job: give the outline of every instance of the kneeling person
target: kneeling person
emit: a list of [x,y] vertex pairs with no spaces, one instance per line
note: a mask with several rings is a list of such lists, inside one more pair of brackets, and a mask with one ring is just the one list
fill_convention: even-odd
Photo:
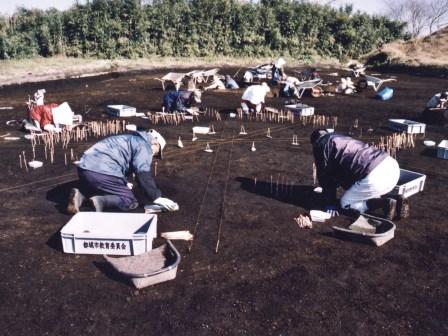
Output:
[[162,196],[150,172],[153,156],[157,155],[161,158],[166,141],[155,129],[148,132],[134,132],[130,134],[115,135],[98,142],[86,151],[81,158],[78,168],[78,174],[80,181],[81,189],[72,189],[67,210],[71,214],[79,213],[79,208],[86,199],[84,195],[91,196],[90,201],[96,211],[100,212],[107,208],[114,208],[125,211],[134,209],[138,207],[138,202],[132,191],[127,186],[127,178],[131,172],[135,173],[138,181],[146,196],[156,204],[160,205],[170,211],[178,210],[178,204]]
[[253,85],[248,87],[243,94],[241,101],[241,108],[245,114],[249,114],[251,111],[255,111],[256,113],[260,113],[262,109],[265,102],[265,98],[267,94],[270,90],[269,86],[264,82],[260,85]]
[[340,185],[346,190],[340,201],[341,208],[347,210],[354,210],[361,213],[371,210],[382,208],[386,218],[393,219],[396,207],[396,200],[389,198],[379,198],[392,190],[396,185],[399,179],[400,171],[397,161],[384,152],[360,141],[340,134],[330,133],[322,129],[313,131],[310,139],[313,146],[313,150],[319,183],[323,189],[324,196],[329,206],[327,210],[331,209],[336,200],[336,190]]

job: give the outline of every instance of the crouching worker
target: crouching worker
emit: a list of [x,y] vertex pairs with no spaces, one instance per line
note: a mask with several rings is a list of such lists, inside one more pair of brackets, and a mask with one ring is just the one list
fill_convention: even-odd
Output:
[[46,89],[41,89],[34,94],[33,99],[27,102],[29,113],[29,118],[33,124],[26,122],[24,124],[24,128],[30,130],[39,131],[44,130],[50,132],[58,132],[62,130],[62,127],[69,129],[74,126],[74,122],[82,123],[82,116],[74,114],[67,102],[60,104],[50,103],[52,104],[44,104],[44,96],[46,92]]
[[224,90],[226,89],[226,85],[225,84],[218,75],[214,75],[213,78],[212,83],[203,89],[206,91],[209,90]]
[[162,108],[163,106],[165,112],[179,112],[183,113],[187,112],[189,113],[193,113],[192,107],[194,103],[201,103],[201,93],[199,90],[189,91],[179,90],[181,91],[170,91],[165,93],[163,97],[163,103]]
[[355,212],[363,213],[369,210],[383,209],[385,218],[393,219],[396,207],[396,200],[389,198],[380,198],[395,187],[399,179],[400,171],[397,161],[384,152],[355,139],[339,134],[331,133],[319,128],[312,133],[310,139],[313,146],[313,150],[319,183],[323,190],[323,195],[327,205],[327,211],[335,210],[336,198],[336,190],[340,185],[346,190],[340,201],[341,210],[355,210]]
[[447,92],[443,92],[435,94],[426,104],[426,108],[431,109],[443,109],[448,107],[448,90]]
[[71,190],[67,211],[71,214],[77,213],[86,197],[90,197],[90,203],[98,213],[109,208],[113,208],[125,211],[134,209],[138,207],[138,202],[132,191],[127,186],[129,173],[135,173],[138,182],[147,197],[156,204],[161,206],[170,211],[178,210],[178,204],[169,199],[161,197],[161,192],[157,187],[151,173],[151,161],[156,154],[160,159],[167,141],[154,129],[148,132],[136,132],[108,137],[89,148],[82,156],[78,168],[78,174],[80,182],[80,190],[75,188]]
[[244,113],[248,114],[253,111],[257,113],[261,112],[264,104],[266,95],[270,90],[269,86],[264,82],[260,85],[253,85],[248,87],[243,94],[241,102],[241,107]]

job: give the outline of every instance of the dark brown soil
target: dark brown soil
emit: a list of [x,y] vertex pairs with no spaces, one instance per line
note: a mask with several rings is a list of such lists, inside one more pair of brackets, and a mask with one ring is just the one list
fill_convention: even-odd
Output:
[[[320,206],[320,200],[312,191],[311,148],[307,140],[313,126],[244,121],[248,136],[238,136],[241,122],[230,119],[228,113],[238,106],[242,90],[235,92],[206,92],[203,99],[204,105],[222,112],[223,122],[213,122],[217,135],[200,136],[199,142],[191,142],[191,123],[174,126],[156,126],[168,138],[167,159],[158,163],[157,183],[165,195],[180,203],[180,212],[160,215],[158,231],[188,230],[197,233],[190,253],[186,242],[174,242],[183,257],[175,280],[137,291],[107,267],[102,256],[63,254],[58,230],[71,218],[63,211],[70,187],[76,184],[76,168],[72,165],[65,167],[63,151],[58,147],[54,165],[44,160],[42,147],[37,148],[37,159],[45,161],[44,167],[28,173],[19,168],[19,154],[25,149],[28,160],[31,156],[31,145],[16,128],[5,126],[6,120],[25,118],[25,99],[37,89],[47,88],[46,102],[69,102],[72,108],[88,120],[104,118],[105,105],[113,103],[129,104],[141,111],[157,110],[161,102],[162,93],[159,82],[151,78],[164,74],[153,72],[12,86],[0,88],[0,106],[13,106],[14,110],[0,110],[0,135],[21,136],[19,141],[0,140],[1,153],[0,200],[2,204],[0,232],[2,283],[0,287],[0,328],[5,335],[291,335],[439,335],[448,334],[447,312],[448,228],[446,201],[448,176],[447,161],[436,159],[434,152],[425,150],[420,137],[415,149],[399,152],[398,159],[401,167],[427,174],[425,190],[411,198],[411,217],[396,222],[396,237],[384,246],[378,247],[337,239],[331,232],[331,222],[317,224],[310,230],[299,228],[292,219],[299,214]],[[349,132],[354,119],[358,117],[365,141],[377,141],[381,135],[391,132],[385,128],[389,117],[417,119],[430,95],[446,88],[446,80],[399,74],[393,99],[386,102],[375,100],[371,89],[352,97],[339,96],[318,98],[304,97],[304,102],[316,107],[316,114],[339,116],[338,131]],[[426,138],[439,141],[448,137],[446,126],[428,124]],[[97,140],[91,138],[88,143],[71,144],[77,156]],[[147,119],[130,119],[144,129],[152,126]],[[270,98],[267,105],[280,106],[284,98]],[[292,134],[298,134],[300,146],[291,146]],[[215,253],[221,216],[220,252]],[[175,147],[178,135],[183,138],[185,149]],[[215,150],[212,154],[203,152],[206,142]],[[266,128],[271,127],[273,140],[264,137]],[[234,73],[235,69],[223,69],[222,73]],[[254,140],[257,152],[249,151]],[[375,132],[366,135],[371,126]],[[209,125],[205,119],[198,124]]]

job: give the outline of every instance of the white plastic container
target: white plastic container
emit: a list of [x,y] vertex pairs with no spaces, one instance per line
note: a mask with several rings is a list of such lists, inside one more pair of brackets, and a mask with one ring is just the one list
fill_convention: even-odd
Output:
[[35,160],[28,162],[28,165],[34,169],[35,169],[39,168],[43,166],[43,162],[42,161],[38,161]]
[[137,131],[137,126],[134,124],[128,124],[125,126],[126,130],[131,131]]
[[306,105],[307,104],[295,104],[291,105],[285,105],[285,108],[292,112],[298,116],[307,116],[314,115],[314,107]]
[[443,140],[438,144],[437,149],[437,157],[441,159],[448,159],[448,140]]
[[426,124],[413,121],[404,119],[389,119],[389,127],[395,130],[399,131],[403,131],[409,134],[424,134],[426,129]]
[[61,229],[61,236],[64,253],[89,254],[128,255],[137,255],[152,250],[152,242],[157,233],[157,215],[151,214],[107,213],[106,212],[79,212],[71,218],[69,222]]
[[423,190],[425,183],[426,179],[426,175],[404,169],[400,169],[400,176],[399,180],[397,184],[394,188],[388,195],[395,195],[400,196],[404,198],[407,198]]
[[192,128],[194,134],[208,134],[210,131],[210,127],[208,127],[196,126]]
[[114,116],[119,117],[131,117],[136,116],[136,108],[134,107],[129,106],[125,105],[107,105],[107,113]]

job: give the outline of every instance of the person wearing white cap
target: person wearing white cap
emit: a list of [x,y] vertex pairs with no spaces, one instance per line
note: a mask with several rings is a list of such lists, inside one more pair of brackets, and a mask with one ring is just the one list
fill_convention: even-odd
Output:
[[100,141],[85,151],[78,166],[79,188],[73,188],[70,193],[67,212],[73,214],[79,212],[82,205],[88,198],[95,211],[100,212],[108,208],[115,208],[123,211],[132,210],[138,207],[138,202],[132,191],[128,186],[128,176],[133,172],[139,184],[148,199],[170,211],[178,210],[178,204],[167,198],[163,198],[151,174],[151,165],[153,157],[162,158],[162,154],[167,142],[160,133],[154,130],[148,132],[133,132],[129,134],[114,135]]
[[266,94],[271,91],[269,87],[264,81],[261,85],[253,85],[248,87],[243,94],[241,102],[241,107],[244,113],[248,114],[252,109],[257,113],[261,112],[263,106],[265,101]]
[[285,61],[281,56],[274,64],[272,67],[272,78],[271,80],[273,84],[277,84],[280,80],[281,81],[285,80],[287,76],[286,75],[284,71],[284,66],[286,63]]

